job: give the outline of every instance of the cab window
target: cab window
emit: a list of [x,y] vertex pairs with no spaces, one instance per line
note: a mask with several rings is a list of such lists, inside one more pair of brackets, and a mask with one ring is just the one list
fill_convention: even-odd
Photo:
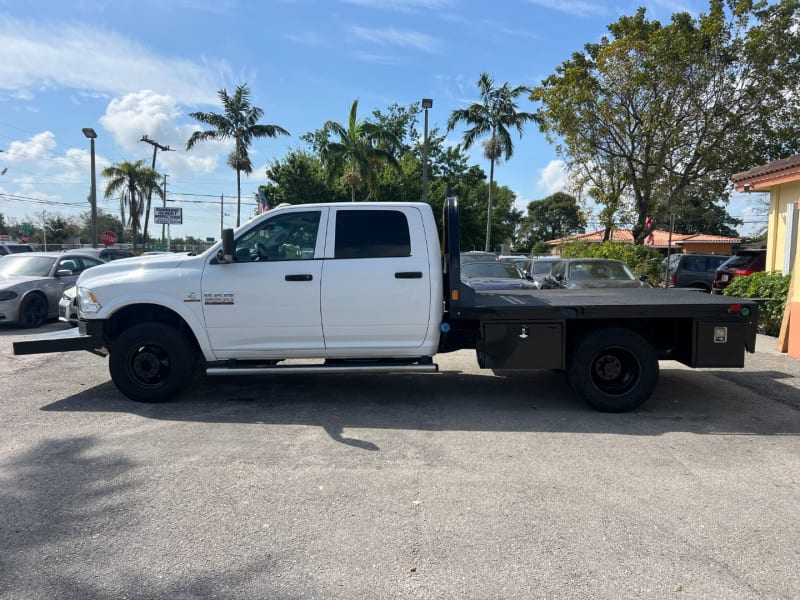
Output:
[[320,219],[320,211],[304,211],[279,214],[262,222],[235,240],[234,253],[234,262],[255,262],[312,259],[315,254],[315,248]]

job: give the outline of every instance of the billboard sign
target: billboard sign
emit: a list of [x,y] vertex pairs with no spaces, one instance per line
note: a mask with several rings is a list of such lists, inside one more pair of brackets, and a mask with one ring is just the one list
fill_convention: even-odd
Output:
[[154,222],[157,224],[178,225],[182,225],[182,208],[176,207],[154,207]]

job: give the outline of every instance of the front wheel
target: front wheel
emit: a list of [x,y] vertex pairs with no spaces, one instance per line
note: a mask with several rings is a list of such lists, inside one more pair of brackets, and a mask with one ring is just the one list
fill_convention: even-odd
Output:
[[579,339],[567,362],[567,377],[575,392],[595,409],[606,412],[628,412],[638,407],[650,397],[658,381],[659,367],[656,353],[650,344],[639,334],[623,328],[604,328],[590,333]]
[[39,293],[32,293],[25,297],[20,307],[17,325],[21,328],[38,328],[46,321],[48,314],[48,309],[47,300]]
[[180,393],[192,378],[195,364],[195,350],[184,334],[169,325],[147,322],[132,326],[126,330],[111,344],[109,362],[111,378],[119,391],[132,400],[146,402],[158,402],[167,400]]

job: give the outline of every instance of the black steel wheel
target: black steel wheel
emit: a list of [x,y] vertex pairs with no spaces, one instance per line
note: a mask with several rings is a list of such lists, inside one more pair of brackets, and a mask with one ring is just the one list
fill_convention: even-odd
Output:
[[643,337],[633,331],[622,328],[604,328],[590,333],[578,340],[568,359],[567,370],[568,379],[575,392],[595,409],[607,412],[626,412],[636,409],[650,397],[658,381],[659,367],[655,350]]
[[123,332],[111,346],[109,361],[110,374],[115,385],[124,395],[133,400],[145,402],[158,402],[167,400],[177,395],[190,381],[193,375],[196,356],[195,350],[185,335],[169,325],[157,323],[142,323],[133,326]]
[[25,297],[20,307],[19,312],[17,325],[21,328],[38,328],[46,321],[48,313],[48,307],[46,298],[39,293],[34,292]]

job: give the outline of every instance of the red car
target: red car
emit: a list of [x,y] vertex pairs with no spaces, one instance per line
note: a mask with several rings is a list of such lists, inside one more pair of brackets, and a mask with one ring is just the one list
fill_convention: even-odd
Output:
[[733,278],[737,276],[744,276],[765,270],[766,256],[766,249],[744,249],[738,251],[716,269],[711,294],[722,294],[724,290]]

